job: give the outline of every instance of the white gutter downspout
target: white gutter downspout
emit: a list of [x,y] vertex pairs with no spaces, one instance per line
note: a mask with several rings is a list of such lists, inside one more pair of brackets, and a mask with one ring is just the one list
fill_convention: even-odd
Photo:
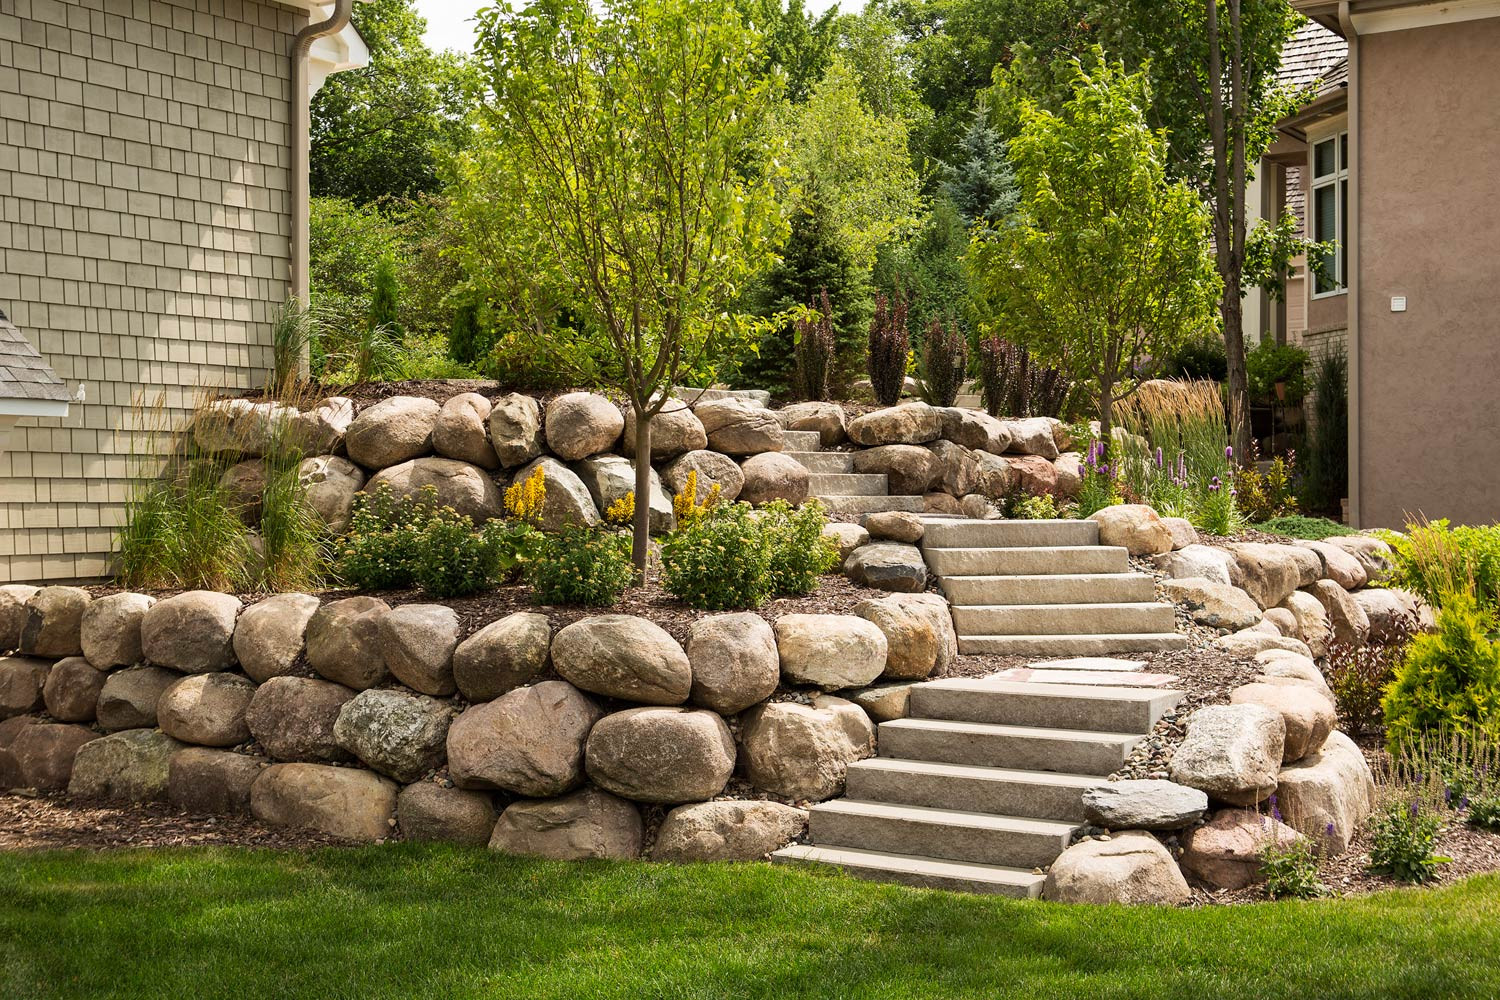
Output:
[[353,0],[336,0],[332,15],[324,21],[308,24],[296,34],[292,50],[291,117],[293,125],[291,144],[291,276],[292,294],[306,306],[310,296],[309,227],[310,205],[309,153],[310,139],[310,99],[308,81],[308,58],[312,45],[319,39],[339,32],[349,25]]
[[1361,307],[1360,237],[1359,233],[1361,177],[1360,136],[1360,80],[1359,35],[1352,16],[1350,0],[1340,0],[1338,12],[1340,25],[1348,46],[1348,130],[1351,166],[1348,173],[1350,190],[1348,211],[1349,245],[1345,248],[1348,282],[1347,379],[1349,455],[1348,459],[1349,521],[1353,527],[1361,527],[1361,412],[1359,323]]

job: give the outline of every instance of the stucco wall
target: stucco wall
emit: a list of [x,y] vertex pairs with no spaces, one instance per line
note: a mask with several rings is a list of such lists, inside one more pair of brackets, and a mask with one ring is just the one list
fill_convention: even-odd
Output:
[[166,410],[151,420],[181,421],[200,386],[242,388],[260,384],[270,363],[270,319],[288,293],[290,221],[288,207],[290,35],[306,17],[270,3],[231,0],[0,0],[0,305],[72,387],[85,382],[87,400],[63,420],[23,420],[0,455],[0,582],[101,576],[128,493],[134,405],[164,397]]
[[[1500,520],[1500,436],[1494,429],[1500,357],[1500,195],[1497,183],[1500,143],[1500,17],[1451,25],[1369,35],[1361,38],[1360,243],[1361,277],[1359,331],[1361,522],[1366,526],[1397,526],[1408,511],[1473,523]],[[1391,312],[1392,296],[1407,296],[1407,312]]]

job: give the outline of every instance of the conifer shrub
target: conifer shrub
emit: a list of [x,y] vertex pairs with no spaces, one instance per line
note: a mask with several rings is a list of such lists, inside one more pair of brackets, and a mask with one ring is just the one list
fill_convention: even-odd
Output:
[[1491,741],[1500,740],[1500,644],[1491,637],[1496,625],[1493,614],[1482,607],[1471,592],[1459,591],[1445,595],[1438,608],[1435,631],[1413,637],[1381,702],[1388,742],[1394,752],[1421,739],[1424,733],[1444,729],[1470,729]]
[[902,396],[910,346],[907,325],[907,304],[899,295],[889,298],[882,294],[877,297],[875,315],[870,327],[868,350],[868,373],[876,400],[881,406],[895,406]]
[[1318,367],[1314,381],[1315,398],[1311,431],[1305,453],[1300,491],[1301,506],[1306,512],[1335,513],[1348,493],[1348,430],[1347,361],[1341,356],[1324,357]]

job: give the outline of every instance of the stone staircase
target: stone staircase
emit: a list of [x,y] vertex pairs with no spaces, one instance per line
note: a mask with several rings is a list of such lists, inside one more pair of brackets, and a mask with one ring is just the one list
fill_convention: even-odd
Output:
[[904,511],[920,513],[925,510],[925,499],[920,496],[891,496],[888,491],[887,475],[881,474],[858,474],[854,472],[852,453],[822,450],[818,431],[784,431],[787,454],[801,463],[809,472],[809,493],[822,501],[832,514],[848,516],[887,511]]
[[1177,633],[1174,606],[1156,602],[1152,577],[1131,571],[1126,548],[1099,545],[1097,523],[1085,520],[955,520],[934,518],[927,521],[922,544],[925,560],[951,605],[961,653],[1036,656],[1091,656],[1164,651],[1185,647],[1187,638]]
[[858,877],[914,886],[1035,898],[1046,878],[1037,870],[1053,863],[1083,824],[1082,793],[1122,766],[1131,750],[1181,697],[1182,692],[1140,687],[1101,687],[982,679],[944,679],[913,686],[908,717],[879,724],[877,756],[850,765],[845,797],[811,807],[808,844],[794,844],[772,855],[777,863],[834,865]]

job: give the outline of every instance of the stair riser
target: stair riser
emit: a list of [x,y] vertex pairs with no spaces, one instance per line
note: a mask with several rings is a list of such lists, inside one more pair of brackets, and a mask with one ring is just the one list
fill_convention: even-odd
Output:
[[783,434],[784,438],[784,451],[816,452],[822,447],[819,433],[815,431],[785,430]]
[[1055,635],[1051,636],[1007,635],[971,636],[959,638],[959,652],[964,655],[1005,655],[1043,657],[1110,656],[1128,653],[1162,652],[1186,648],[1186,637],[1173,632],[1146,635],[1113,636],[1109,635]]
[[1084,520],[1011,520],[1007,521],[966,521],[933,526],[925,538],[926,543],[936,547],[1023,547],[1046,546],[1091,546],[1099,543],[1098,523]]
[[810,474],[828,474],[833,475],[853,473],[853,454],[836,452],[799,452],[788,452],[789,456],[795,459],[808,469]]
[[830,513],[847,516],[886,511],[902,511],[920,513],[925,512],[925,502],[922,496],[885,496],[875,497],[820,495],[818,497],[828,509]]
[[1039,899],[1044,881],[1042,877],[1017,885],[972,879],[939,876],[926,873],[903,871],[898,868],[875,868],[845,863],[833,865],[823,862],[773,854],[772,863],[819,868],[835,867],[849,876],[868,881],[889,883],[918,888],[1001,896],[1017,899]]
[[1116,605],[1081,606],[1059,605],[1012,607],[957,607],[952,610],[959,636],[1030,635],[1082,635],[1175,632],[1176,624],[1173,606],[1152,604],[1148,606]]
[[989,692],[918,685],[911,691],[909,717],[1122,734],[1149,733],[1161,716],[1176,700],[1175,695],[1135,699],[1035,696],[1018,696],[1012,693]]
[[884,770],[851,768],[848,775],[847,795],[852,798],[889,803],[1082,823],[1084,818],[1081,789],[1046,785],[1041,783],[967,778],[949,775],[915,774]]
[[878,750],[879,756],[947,763],[1091,775],[1108,775],[1122,766],[1129,751],[1139,739],[1123,738],[1116,742],[1083,743],[1076,740],[894,728],[884,725],[879,728]]
[[888,495],[888,480],[884,474],[829,474],[817,473],[809,475],[809,492],[814,495],[882,497]]
[[950,603],[956,606],[1042,604],[1140,603],[1154,601],[1154,586],[1151,578],[1143,574],[1101,574],[1089,576],[977,577],[948,577],[942,581],[942,588]]
[[1087,574],[1129,573],[1128,551],[1124,548],[1106,547],[1069,549],[1029,548],[926,548],[923,553],[934,573],[943,576],[961,576]]
[[926,821],[821,811],[814,809],[810,815],[809,836],[817,844],[905,854],[920,854],[946,860],[1024,868],[1049,865],[1067,846],[1068,835],[984,829]]

